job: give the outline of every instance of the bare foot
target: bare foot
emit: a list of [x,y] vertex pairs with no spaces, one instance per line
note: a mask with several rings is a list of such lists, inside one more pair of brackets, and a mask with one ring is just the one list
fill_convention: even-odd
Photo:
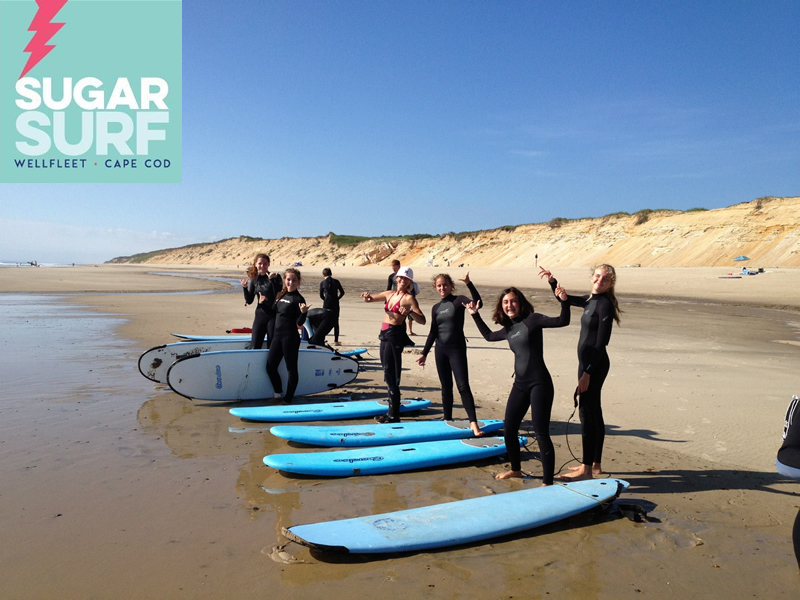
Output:
[[511,470],[495,475],[495,479],[502,480],[512,478],[522,478],[523,476],[522,471],[515,471]]
[[[592,468],[592,475],[599,475],[606,474],[602,470],[600,463],[593,463]],[[583,466],[570,466],[568,470],[575,471],[583,470]]]
[[586,465],[582,465],[579,467],[570,467],[571,473],[556,477],[560,481],[575,481],[588,480],[593,478],[591,466]]
[[486,435],[486,433],[480,429],[477,423],[478,422],[470,422],[470,427],[475,437],[482,437]]

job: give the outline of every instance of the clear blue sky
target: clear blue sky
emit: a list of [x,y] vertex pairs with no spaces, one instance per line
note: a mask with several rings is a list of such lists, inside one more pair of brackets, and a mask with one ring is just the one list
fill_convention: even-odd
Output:
[[100,262],[119,255],[243,235],[272,238],[343,233],[361,235],[438,233],[659,208],[722,207],[767,195],[800,195],[800,2],[748,1],[593,2],[445,1],[245,1],[190,0],[183,7],[183,183],[122,185],[0,185],[0,260],[54,262]]

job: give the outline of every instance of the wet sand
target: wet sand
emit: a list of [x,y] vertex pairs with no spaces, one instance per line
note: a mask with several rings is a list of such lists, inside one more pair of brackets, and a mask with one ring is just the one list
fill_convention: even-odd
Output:
[[[135,365],[140,352],[171,340],[168,332],[213,333],[251,324],[253,310],[224,282],[150,275],[145,267],[102,266],[58,269],[0,269],[0,289],[4,319],[0,412],[0,598],[242,597],[257,594],[323,596],[492,597],[746,597],[795,598],[799,581],[790,541],[791,524],[800,504],[800,486],[774,473],[784,411],[792,393],[798,393],[797,366],[800,355],[800,270],[782,270],[741,280],[720,280],[721,269],[620,269],[619,295],[625,314],[608,347],[613,367],[603,390],[607,431],[604,468],[632,484],[625,496],[651,508],[651,523],[634,524],[614,514],[577,517],[533,532],[459,548],[388,557],[340,557],[314,553],[281,537],[280,527],[397,510],[537,486],[541,472],[533,444],[523,459],[524,480],[497,482],[491,476],[507,466],[495,459],[468,466],[371,477],[329,480],[285,476],[263,465],[261,458],[271,452],[315,451],[270,436],[268,427],[242,423],[228,414],[226,406],[188,401],[142,378]],[[301,401],[348,396],[361,400],[384,396],[377,347],[381,308],[358,301],[359,290],[383,290],[386,269],[333,268],[348,293],[342,301],[342,341],[345,347],[365,346],[371,349],[357,380],[344,389]],[[545,332],[546,359],[556,387],[552,429],[558,468],[581,448],[576,416],[567,429],[576,377],[577,309],[570,328]],[[501,418],[511,381],[512,356],[506,345],[485,343],[467,319],[471,380],[482,418]],[[531,270],[474,270],[471,275],[488,304],[503,286],[513,283],[531,294],[538,312],[555,315],[558,306]],[[433,361],[421,370],[412,349],[404,358],[403,393],[431,398],[434,407],[417,418],[440,417],[440,394]],[[588,276],[583,269],[555,273],[571,294],[588,292]],[[433,270],[417,269],[425,314],[438,299],[425,282]],[[301,290],[312,305],[318,306],[316,269],[302,269],[308,280]],[[239,278],[231,269],[181,269],[175,272]],[[56,298],[40,295],[55,290],[90,293]],[[130,293],[202,290],[219,290],[208,294]],[[456,396],[456,417],[464,415]]]

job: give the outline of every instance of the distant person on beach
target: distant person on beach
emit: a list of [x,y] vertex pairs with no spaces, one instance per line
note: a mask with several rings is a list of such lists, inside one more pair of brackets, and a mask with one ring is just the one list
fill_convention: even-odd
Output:
[[561,314],[557,317],[549,317],[535,312],[532,305],[516,287],[507,288],[499,295],[492,317],[495,323],[502,326],[501,330],[492,332],[482,319],[474,302],[467,305],[468,312],[472,315],[479,330],[487,341],[507,340],[515,357],[514,380],[506,405],[504,431],[506,449],[511,465],[510,470],[496,475],[496,479],[522,477],[520,451],[518,439],[519,428],[529,406],[531,410],[531,420],[539,448],[543,471],[542,486],[553,485],[555,465],[555,453],[549,430],[554,391],[552,379],[544,361],[543,352],[543,329],[569,326],[570,314],[566,291],[560,286],[556,287],[556,297],[561,301]]
[[397,291],[396,275],[401,266],[400,261],[395,259],[391,262],[392,272],[388,277],[386,291]]
[[388,290],[374,295],[365,291],[361,295],[365,302],[383,301],[385,313],[379,337],[380,341],[380,357],[389,396],[389,409],[387,414],[376,418],[379,423],[395,423],[400,421],[399,416],[401,400],[400,385],[402,366],[402,354],[405,346],[415,346],[406,333],[405,322],[407,317],[424,325],[426,320],[415,297],[411,293],[413,281],[413,270],[407,266],[397,269],[395,278],[397,291]]
[[465,307],[470,302],[477,306],[481,306],[481,297],[467,274],[460,281],[465,283],[471,295],[471,300],[464,295],[454,296],[455,285],[450,275],[445,272],[433,277],[433,285],[442,300],[431,309],[430,329],[421,357],[416,361],[420,366],[425,367],[427,356],[435,342],[435,359],[437,372],[442,389],[443,420],[452,420],[453,400],[453,378],[454,378],[473,433],[477,436],[485,435],[478,426],[474,399],[469,383],[466,339],[463,332]]
[[[299,380],[298,367],[300,340],[298,333],[298,327],[302,327],[305,321],[309,306],[305,304],[305,300],[298,290],[301,280],[301,274],[297,269],[289,268],[284,272],[283,283],[283,289],[276,295],[275,306],[276,315],[274,330],[274,337],[267,359],[266,370],[272,384],[275,398],[283,398],[287,403],[292,400]],[[281,359],[285,359],[288,376],[285,395],[278,369]]]
[[[793,396],[786,413],[784,426],[783,441],[777,455],[776,466],[778,473],[786,477],[800,480],[800,400],[797,396]],[[794,550],[797,562],[800,568],[800,511],[798,511],[794,524],[792,537]]]
[[[610,363],[606,349],[610,339],[613,322],[620,323],[620,310],[615,294],[616,272],[612,265],[602,264],[594,268],[591,275],[592,293],[585,296],[567,296],[567,304],[583,308],[578,349],[579,364],[578,375],[579,413],[582,430],[582,441],[583,449],[582,464],[578,467],[570,467],[571,473],[559,477],[560,480],[572,481],[588,479],[603,473],[601,463],[605,432],[601,401],[602,387],[610,368]],[[548,269],[540,268],[540,277],[547,278],[556,295],[559,287],[557,281]]]
[[322,321],[315,330],[314,334],[310,340],[310,344],[320,345],[324,345],[327,334],[332,330],[334,331],[334,345],[339,346],[339,330],[340,300],[345,294],[340,282],[336,279],[332,277],[332,272],[330,268],[324,268],[322,272],[324,279],[320,284],[319,295],[323,302],[323,314]]
[[270,262],[270,256],[259,252],[255,258],[252,264],[246,271],[246,279],[240,280],[244,292],[245,306],[252,304],[257,298],[258,300],[252,327],[251,340],[252,349],[261,349],[266,337],[266,347],[269,348],[272,340],[276,315],[274,305],[275,299],[282,286],[279,274],[269,272]]

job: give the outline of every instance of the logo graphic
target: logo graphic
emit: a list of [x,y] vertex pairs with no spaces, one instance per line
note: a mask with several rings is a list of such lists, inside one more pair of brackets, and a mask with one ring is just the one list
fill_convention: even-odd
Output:
[[182,169],[181,145],[182,131],[182,0],[0,0],[0,182],[180,182]]
[[222,380],[221,369],[220,365],[216,365],[215,373],[216,375],[216,383],[215,385],[216,389],[222,389]]

